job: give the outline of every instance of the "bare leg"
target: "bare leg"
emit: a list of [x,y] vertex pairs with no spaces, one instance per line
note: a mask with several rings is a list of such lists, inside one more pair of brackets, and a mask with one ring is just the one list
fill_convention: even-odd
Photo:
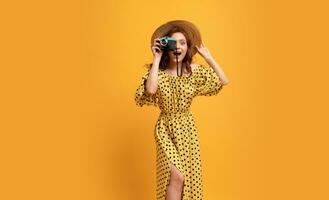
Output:
[[184,177],[182,173],[173,165],[171,163],[171,170],[170,181],[167,192],[166,199],[167,200],[181,200],[182,191],[184,182]]

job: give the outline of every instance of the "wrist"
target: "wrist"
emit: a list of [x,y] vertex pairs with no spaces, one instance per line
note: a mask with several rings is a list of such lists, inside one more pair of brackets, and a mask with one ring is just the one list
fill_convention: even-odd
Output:
[[160,63],[161,59],[161,57],[154,57],[153,59],[153,63]]
[[204,58],[207,63],[211,63],[213,60],[213,58],[211,57],[206,57]]

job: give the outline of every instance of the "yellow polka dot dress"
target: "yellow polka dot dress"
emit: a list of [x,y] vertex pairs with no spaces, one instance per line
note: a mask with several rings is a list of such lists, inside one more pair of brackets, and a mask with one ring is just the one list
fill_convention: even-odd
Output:
[[219,78],[215,72],[211,67],[207,67],[200,65],[192,69],[192,74],[188,76],[175,76],[161,70],[158,73],[158,91],[153,95],[146,94],[146,81],[149,74],[149,70],[144,74],[135,94],[135,101],[137,106],[150,105],[158,107],[161,111],[154,129],[154,137],[156,145],[156,200],[165,200],[167,189],[170,179],[170,164],[175,165],[179,171],[184,175],[184,185],[182,195],[182,200],[199,200],[203,199],[202,167],[200,154],[199,137],[193,115],[190,108],[193,98],[197,96],[210,96],[218,94],[223,86]]

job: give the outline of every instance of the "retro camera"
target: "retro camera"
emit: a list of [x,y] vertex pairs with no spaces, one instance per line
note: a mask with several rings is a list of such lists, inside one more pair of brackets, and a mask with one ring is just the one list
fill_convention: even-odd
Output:
[[173,51],[173,53],[176,57],[177,69],[177,76],[181,76],[182,76],[182,67],[180,67],[180,71],[181,71],[180,75],[179,75],[178,70],[178,56],[181,55],[181,52],[178,52],[176,44],[177,44],[177,40],[176,39],[172,37],[165,36],[161,38],[160,39],[160,49],[163,51]]
[[166,37],[163,37],[159,39],[160,41],[160,49],[164,51],[168,51],[172,50],[172,51],[176,50],[176,44],[177,42],[175,38],[171,37],[164,36]]

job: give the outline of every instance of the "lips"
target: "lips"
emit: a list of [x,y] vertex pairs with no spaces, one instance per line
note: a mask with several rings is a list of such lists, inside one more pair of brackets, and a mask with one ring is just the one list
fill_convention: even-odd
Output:
[[182,52],[173,52],[174,55],[181,55]]

